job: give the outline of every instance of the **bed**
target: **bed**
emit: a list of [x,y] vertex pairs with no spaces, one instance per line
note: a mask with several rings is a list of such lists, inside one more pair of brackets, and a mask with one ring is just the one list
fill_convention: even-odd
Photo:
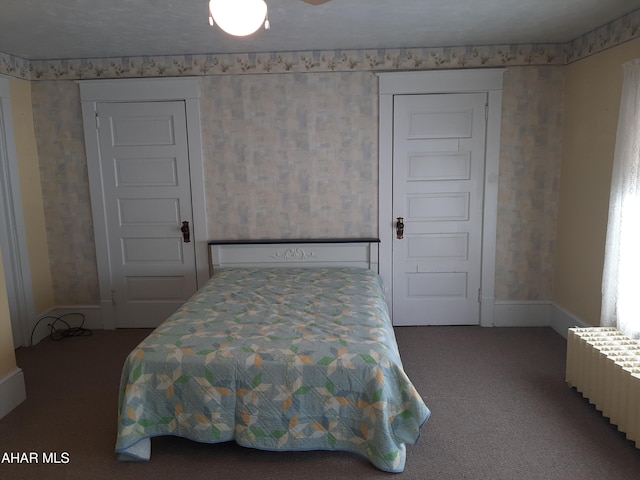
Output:
[[322,242],[212,242],[210,249],[212,277],[196,294],[148,336],[129,354],[122,371],[116,450],[120,461],[150,460],[152,437],[172,435],[207,443],[234,441],[245,447],[280,451],[340,450],[358,453],[384,472],[403,472],[406,458],[406,444],[415,444],[430,412],[403,369],[377,269],[378,244],[375,239]]

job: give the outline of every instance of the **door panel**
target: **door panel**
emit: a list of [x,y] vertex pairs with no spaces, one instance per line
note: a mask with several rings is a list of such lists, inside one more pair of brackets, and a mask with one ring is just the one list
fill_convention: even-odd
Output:
[[180,210],[180,203],[178,198],[120,198],[118,202],[119,220],[121,227],[147,225],[175,225],[181,219]]
[[408,139],[429,139],[458,138],[469,138],[472,134],[472,112],[468,110],[456,111],[448,111],[444,110],[425,113],[412,113],[409,117],[409,132]]
[[407,177],[407,181],[444,180],[469,180],[471,161],[469,152],[457,153],[434,152],[432,153],[413,153],[408,157]]
[[120,158],[115,160],[116,180],[116,185],[120,187],[172,186],[178,186],[176,158]]
[[450,234],[426,234],[419,236],[411,236],[407,238],[407,259],[411,260],[420,261],[437,259],[444,260],[465,260],[468,256],[468,233],[452,233]]
[[172,146],[176,144],[174,133],[174,117],[171,115],[156,114],[148,115],[139,114],[131,117],[125,117],[111,118],[111,126],[112,134],[111,139],[112,145],[121,147],[126,146],[140,147],[141,146],[154,146],[161,145]]
[[155,265],[178,264],[183,264],[184,260],[182,243],[181,239],[175,238],[154,238],[147,237],[143,238],[122,238],[122,247],[123,255],[122,264],[126,266],[130,266],[153,263]]
[[184,243],[181,230],[182,220],[193,224],[185,109],[184,101],[162,102],[101,103],[97,105],[102,181],[107,222],[109,259],[116,315],[115,327],[156,327],[197,290],[194,243]]
[[405,210],[407,218],[411,221],[467,221],[469,218],[469,197],[468,192],[454,193],[430,193],[406,195]]
[[393,200],[394,217],[403,217],[404,236],[393,240],[393,318],[396,325],[430,325],[479,324],[479,292],[481,276],[481,246],[486,122],[485,118],[486,94],[466,94],[420,95],[401,95],[394,97]]

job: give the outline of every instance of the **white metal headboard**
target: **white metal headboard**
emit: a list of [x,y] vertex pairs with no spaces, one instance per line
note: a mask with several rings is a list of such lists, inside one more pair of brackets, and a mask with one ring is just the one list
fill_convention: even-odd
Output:
[[285,267],[290,266],[309,267],[346,266],[369,269],[379,273],[379,240],[374,238],[364,238],[362,239],[333,239],[311,240],[303,239],[232,241],[210,241],[210,263],[212,270],[218,267]]

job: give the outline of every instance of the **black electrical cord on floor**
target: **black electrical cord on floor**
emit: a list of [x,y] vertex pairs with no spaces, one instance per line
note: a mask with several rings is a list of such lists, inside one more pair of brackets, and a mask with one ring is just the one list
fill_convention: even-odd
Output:
[[[68,337],[83,336],[93,335],[92,330],[83,327],[85,320],[85,315],[81,313],[68,313],[58,317],[54,316],[46,316],[39,319],[34,326],[31,333],[30,342],[30,346],[33,346],[33,337],[36,329],[41,322],[45,320],[53,321],[49,325],[51,332],[49,336],[53,341],[58,341]],[[76,327],[72,327],[64,318],[65,318],[70,316],[77,316],[82,318],[80,325]]]

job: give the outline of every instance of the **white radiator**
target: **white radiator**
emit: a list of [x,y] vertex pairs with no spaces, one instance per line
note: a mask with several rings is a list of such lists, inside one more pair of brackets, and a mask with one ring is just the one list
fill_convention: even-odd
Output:
[[640,449],[640,342],[631,339],[614,328],[606,327],[594,327],[592,328],[572,328],[568,330],[567,345],[566,380],[570,387],[574,387],[622,432]]

